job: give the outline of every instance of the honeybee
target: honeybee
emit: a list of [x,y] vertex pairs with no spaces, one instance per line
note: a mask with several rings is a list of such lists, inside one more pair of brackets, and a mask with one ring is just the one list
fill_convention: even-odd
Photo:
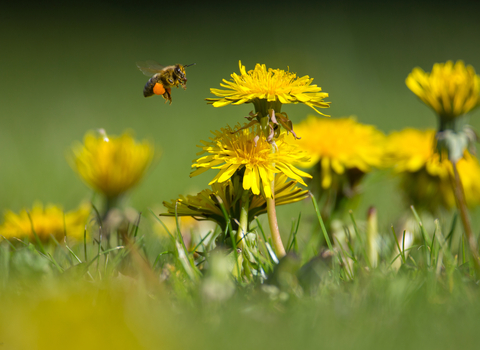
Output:
[[186,77],[185,68],[196,64],[195,63],[187,65],[178,64],[169,66],[163,66],[153,61],[146,61],[144,62],[137,62],[137,67],[147,76],[151,77],[146,84],[143,91],[144,96],[147,97],[154,95],[162,95],[166,102],[172,103],[171,90],[174,86],[178,88],[180,84],[185,91],[187,79]]

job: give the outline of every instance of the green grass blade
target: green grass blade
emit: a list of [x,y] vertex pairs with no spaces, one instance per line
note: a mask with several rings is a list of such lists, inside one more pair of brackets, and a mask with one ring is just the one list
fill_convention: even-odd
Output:
[[458,212],[455,212],[453,217],[452,220],[451,226],[446,238],[444,239],[449,242],[449,246],[451,247],[451,244],[456,225],[458,218]]
[[82,263],[81,259],[78,257],[68,245],[67,242],[66,237],[64,237],[64,240],[65,246],[67,249],[76,260],[80,263]]
[[188,251],[184,242],[183,237],[180,230],[180,224],[178,214],[177,212],[178,200],[175,203],[175,213],[176,231],[176,239],[180,241],[185,253],[189,252]]
[[349,216],[352,222],[356,238],[357,236],[358,238],[363,255],[368,267],[371,269],[372,267],[366,250],[366,246],[358,228],[356,221],[354,217],[353,212],[352,210],[349,210]]
[[[393,225],[391,226],[391,230],[393,237],[393,238],[395,242],[400,255],[401,255],[403,264],[405,264],[406,261],[405,256],[403,251],[400,247],[396,233]],[[403,245],[404,243],[404,235],[402,239],[403,241]],[[405,232],[404,230],[404,234],[405,236]]]
[[194,248],[190,253],[190,254],[194,254],[195,252],[203,243],[210,235],[210,234],[214,232],[213,231],[209,231],[200,241]]
[[152,268],[153,270],[160,259],[161,256],[168,254],[170,254],[174,255],[175,254],[171,251],[166,251],[159,253],[156,258],[152,266]]
[[34,228],[33,221],[30,213],[28,210],[26,211],[31,225],[32,234],[33,234],[37,243],[39,247],[41,252],[45,255],[47,255],[47,254],[41,241]]
[[149,208],[150,209],[148,209],[155,219],[160,223],[172,240],[174,239],[173,235],[172,234],[168,229],[161,219]]
[[88,261],[87,252],[87,244],[86,240],[87,232],[87,227],[85,224],[84,233],[84,257],[85,261]]
[[314,196],[310,191],[309,194],[312,200],[313,205],[315,209],[318,220],[325,239],[327,243],[328,248],[333,252],[333,247],[325,227],[325,225],[320,213],[317,203]]
[[60,273],[63,273],[64,271],[64,270],[57,262],[52,255],[53,254],[47,253],[47,255],[50,259],[49,260],[56,266]]
[[410,207],[413,213],[416,220],[420,227],[420,229],[424,243],[424,250],[426,261],[427,266],[431,266],[430,255],[428,249],[429,245],[428,240],[427,233],[420,218],[413,205]]
[[351,259],[358,263],[358,261],[355,255],[355,251],[353,246],[351,242],[351,235],[349,230],[347,226],[344,226],[344,231],[346,236],[346,240],[347,246],[348,246],[351,253]]
[[256,222],[259,229],[262,235],[264,242],[268,242],[264,231],[262,226],[259,220],[258,221],[258,217],[255,217]]
[[295,222],[291,224],[294,225],[296,226],[291,228],[293,228],[292,235],[292,240],[287,250],[287,252],[291,251],[293,247],[294,249],[295,247],[295,251],[298,251],[298,247],[297,238],[298,231],[301,218],[301,211],[297,220],[296,225],[295,224]]
[[279,260],[270,244],[271,243],[265,242],[266,247],[270,256],[270,257],[275,264],[278,264],[279,262]]
[[227,212],[223,203],[223,201],[219,196],[215,196],[221,208],[223,214],[226,221],[226,230],[229,234],[230,238],[232,242],[236,268],[237,269],[238,277],[238,281],[240,281],[240,275],[241,270],[239,265],[238,262],[238,255],[236,245],[236,240],[233,234],[233,230],[231,226],[231,219]]
[[6,238],[2,235],[0,235],[0,238],[1,236],[4,240],[4,241],[8,242],[8,243],[13,250],[16,251],[16,249],[14,245]]

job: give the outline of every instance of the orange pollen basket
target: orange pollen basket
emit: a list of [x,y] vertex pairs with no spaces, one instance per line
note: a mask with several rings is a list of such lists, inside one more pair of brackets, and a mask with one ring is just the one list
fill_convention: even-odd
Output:
[[159,83],[156,83],[153,89],[153,92],[157,95],[163,95],[165,93],[165,89],[163,85]]

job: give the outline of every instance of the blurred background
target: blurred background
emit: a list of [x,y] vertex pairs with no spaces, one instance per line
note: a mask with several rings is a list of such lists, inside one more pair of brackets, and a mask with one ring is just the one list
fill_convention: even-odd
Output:
[[[239,59],[249,70],[259,63],[313,77],[314,83],[330,94],[331,109],[322,111],[334,117],[356,115],[360,122],[374,125],[386,132],[411,127],[436,127],[435,115],[405,86],[405,78],[416,65],[429,72],[434,63],[461,59],[480,70],[480,35],[479,5],[471,3],[412,2],[374,3],[346,1],[320,2],[276,1],[274,5],[246,1],[230,5],[212,2],[155,2],[133,5],[126,1],[108,2],[97,1],[78,4],[19,3],[15,5],[1,5],[0,20],[0,210],[28,207],[36,200],[61,204],[69,211],[83,199],[91,199],[91,193],[69,166],[65,156],[74,142],[80,141],[88,130],[103,128],[110,134],[117,135],[128,129],[134,130],[137,139],[150,138],[161,153],[161,158],[142,183],[131,193],[130,204],[143,212],[147,207],[160,208],[162,201],[176,198],[180,194],[195,193],[205,188],[214,174],[208,173],[189,179],[190,166],[198,151],[197,144],[210,136],[210,131],[239,122],[254,108],[250,105],[218,107],[207,105],[204,99],[212,96],[209,91],[238,70]],[[173,105],[164,104],[162,97],[143,98],[142,91],[147,78],[136,68],[135,61],[155,60],[164,65],[197,63],[187,69],[188,88],[172,90]],[[365,192],[356,209],[362,218],[368,206],[377,205],[381,224],[389,224],[402,203],[393,178],[384,172],[371,175],[366,181]],[[304,105],[286,105],[283,109],[295,123],[315,112]],[[306,203],[283,212],[286,221],[296,217]],[[476,110],[471,124],[479,131],[480,117]]]

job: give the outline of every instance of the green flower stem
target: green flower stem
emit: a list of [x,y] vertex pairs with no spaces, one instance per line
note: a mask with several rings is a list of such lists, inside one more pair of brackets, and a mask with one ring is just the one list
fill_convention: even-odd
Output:
[[105,220],[112,209],[117,208],[120,200],[120,196],[114,196],[110,197],[105,197],[106,201],[105,200],[105,204],[102,220]]
[[468,119],[470,118],[466,115],[464,115],[454,118],[445,118],[440,117],[439,120],[439,131],[451,130],[454,132],[462,132],[467,124],[468,124]]
[[248,232],[248,227],[249,221],[248,223],[249,201],[250,193],[248,190],[244,190],[242,194],[241,201],[241,208],[239,222],[239,227],[237,231],[237,235],[236,240],[238,244],[237,248],[243,249],[244,245],[244,237]]
[[[277,218],[276,214],[275,193],[275,180],[271,181],[271,186],[272,198],[266,198],[267,212],[271,234],[272,239],[275,252],[278,258],[285,257],[286,253],[281,237],[279,230]],[[276,148],[276,144],[275,146],[274,140],[271,145],[271,152],[275,154]],[[273,162],[272,166],[275,167],[275,165]]]
[[452,162],[453,169],[454,173],[453,182],[453,188],[455,195],[457,207],[460,213],[460,215],[464,229],[464,231],[473,259],[474,266],[477,278],[480,278],[480,267],[478,251],[478,246],[474,235],[472,230],[471,223],[468,212],[463,188],[459,174],[457,169],[456,162]]
[[267,213],[269,221],[269,225],[274,248],[276,254],[278,258],[285,257],[286,253],[284,246],[282,242],[279,230],[278,225],[276,213],[273,184],[272,181],[272,198],[266,198],[267,208]]

